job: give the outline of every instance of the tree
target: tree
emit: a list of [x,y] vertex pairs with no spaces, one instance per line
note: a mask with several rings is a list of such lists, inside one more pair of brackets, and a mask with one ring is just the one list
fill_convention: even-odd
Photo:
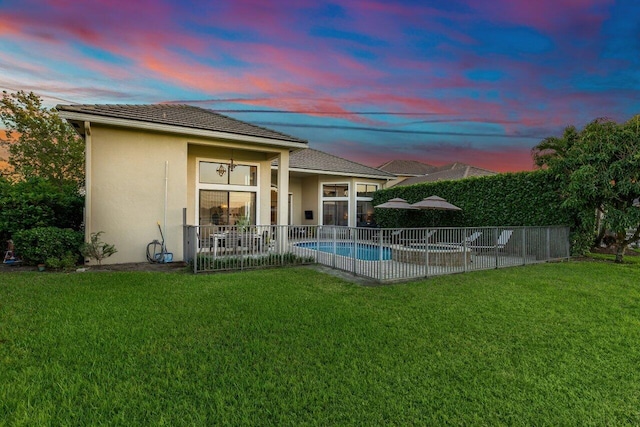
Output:
[[40,98],[32,92],[27,93],[20,91],[10,94],[3,90],[3,95],[0,101],[0,117],[6,128],[5,135],[6,139],[0,139],[0,143],[8,148],[9,154],[9,163],[14,169],[15,174],[20,178],[25,179],[36,177],[43,178],[59,185],[70,182],[80,185],[84,182],[84,143],[71,126],[58,115],[55,109],[48,109],[43,106]]
[[[616,262],[623,262],[624,252],[630,243],[640,238],[640,209],[637,205],[640,194],[640,114],[622,125],[607,119],[597,119],[587,125],[583,130],[576,132],[574,128],[567,128],[562,138],[553,140],[556,148],[549,149],[549,137],[534,148],[534,160],[537,153],[544,153],[544,157],[538,155],[539,165],[546,166],[559,179],[566,179],[565,191],[563,204],[567,207],[579,210],[587,215],[594,215],[598,210],[602,215],[602,226],[614,234],[616,248]],[[628,229],[633,229],[634,233],[627,237]]]

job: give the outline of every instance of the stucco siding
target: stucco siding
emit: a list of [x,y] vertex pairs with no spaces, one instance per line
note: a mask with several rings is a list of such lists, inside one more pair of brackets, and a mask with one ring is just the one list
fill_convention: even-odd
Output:
[[117,253],[104,261],[110,263],[139,262],[146,260],[146,247],[149,242],[160,238],[157,222],[164,223],[165,191],[165,165],[168,160],[168,183],[165,240],[168,250],[174,253],[174,259],[182,259],[182,208],[186,206],[187,190],[187,178],[185,173],[187,162],[187,143],[175,137],[154,133],[92,126],[91,203],[89,232],[104,231],[103,240],[116,246]]

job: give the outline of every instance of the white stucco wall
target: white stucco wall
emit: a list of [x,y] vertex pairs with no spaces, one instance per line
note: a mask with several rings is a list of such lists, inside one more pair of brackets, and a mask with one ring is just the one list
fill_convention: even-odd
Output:
[[92,125],[90,140],[90,186],[87,190],[86,233],[103,231],[103,241],[116,245],[117,253],[103,262],[108,263],[145,262],[147,243],[156,239],[161,240],[157,222],[164,223],[165,177],[165,162],[169,161],[168,170],[167,223],[164,237],[168,251],[173,253],[175,262],[183,259],[183,209],[187,207],[187,224],[196,224],[196,170],[198,158],[228,160],[233,152],[234,160],[251,162],[259,166],[259,224],[270,224],[270,202],[271,160],[281,151],[289,152],[287,148],[259,147],[254,145],[180,135]]
[[186,168],[187,162],[187,143],[170,136],[147,132],[133,132],[117,128],[91,127],[91,185],[87,196],[91,198],[89,220],[86,226],[88,232],[104,231],[102,237],[104,241],[115,245],[118,251],[104,263],[121,263],[146,261],[146,245],[155,239],[161,240],[157,222],[164,223],[165,189],[165,164],[168,160],[167,225],[165,232],[165,240],[168,250],[174,253],[174,258],[182,260],[182,208],[186,206],[187,190]]

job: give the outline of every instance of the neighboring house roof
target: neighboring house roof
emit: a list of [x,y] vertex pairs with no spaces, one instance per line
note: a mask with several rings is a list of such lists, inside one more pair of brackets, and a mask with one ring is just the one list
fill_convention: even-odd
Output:
[[[378,179],[394,179],[395,175],[336,156],[317,150],[308,148],[296,151],[291,154],[290,159],[290,170],[327,174],[366,177]],[[276,160],[272,162],[272,166],[277,167],[278,163]]]
[[424,175],[433,172],[437,169],[436,167],[422,162],[411,160],[391,160],[377,167],[377,169],[397,175],[408,176],[415,176]]
[[471,177],[475,177],[491,175],[496,175],[496,172],[460,163],[454,163],[437,168],[441,170],[426,175],[408,178],[400,183],[396,184],[396,186],[403,186],[427,182],[432,182],[446,180],[457,180]]
[[[308,144],[305,140],[276,131],[231,118],[207,109],[188,105],[160,104],[136,105],[99,105],[79,104],[77,105],[60,105],[56,107],[62,117],[69,120],[82,120],[86,117],[87,121],[101,122],[101,119],[117,119],[127,121],[129,125],[142,124],[152,124],[156,126],[169,126],[192,130],[219,132],[236,135],[241,135],[304,144]],[[118,122],[121,126],[126,124]]]

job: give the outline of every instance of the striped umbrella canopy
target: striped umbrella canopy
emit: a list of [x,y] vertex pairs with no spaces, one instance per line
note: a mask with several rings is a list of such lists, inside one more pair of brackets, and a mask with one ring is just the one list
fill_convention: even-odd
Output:
[[419,209],[412,206],[405,200],[401,198],[393,198],[386,202],[378,205],[374,206],[375,208],[392,209],[401,209],[414,210]]
[[419,202],[413,204],[409,206],[419,209],[444,210],[451,210],[458,211],[462,210],[462,209],[448,202],[444,199],[440,197],[434,195],[426,198]]

